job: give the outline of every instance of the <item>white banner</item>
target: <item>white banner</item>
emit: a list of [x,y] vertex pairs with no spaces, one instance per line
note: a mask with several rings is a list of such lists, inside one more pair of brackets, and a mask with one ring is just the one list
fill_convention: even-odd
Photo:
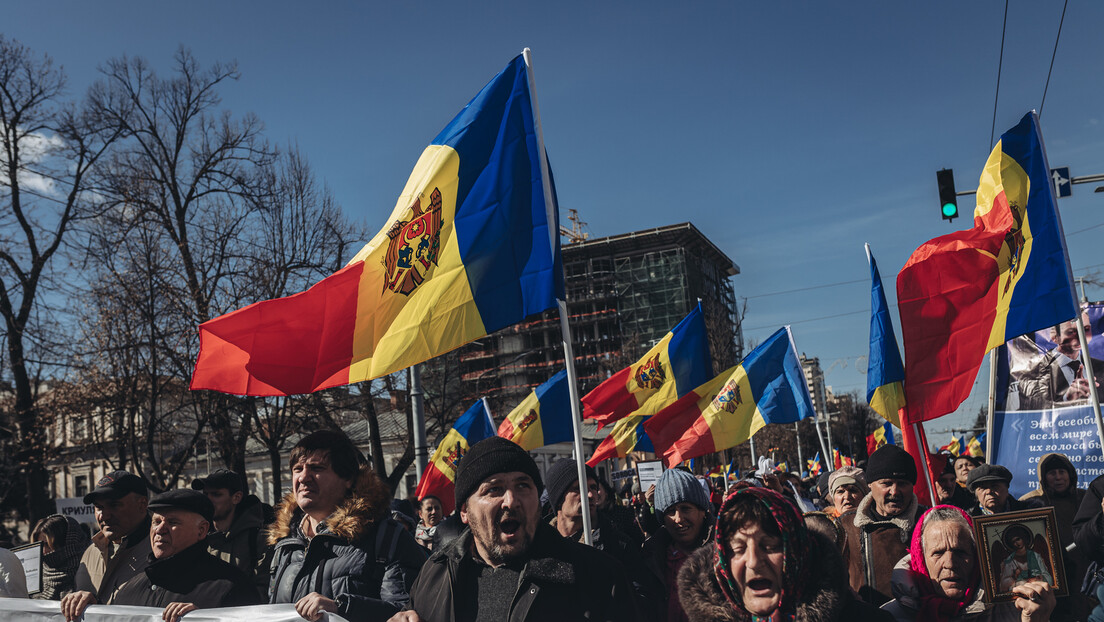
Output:
[[[270,622],[305,622],[296,612],[293,604],[276,604],[241,607],[194,610],[183,617],[183,622],[256,622],[261,619]],[[65,622],[58,601],[0,598],[0,622]],[[84,622],[162,622],[162,609],[146,607],[93,605],[87,608],[83,618]],[[333,614],[324,614],[320,622],[347,622],[343,617]]]
[[89,525],[94,534],[99,528],[94,515],[94,507],[90,504],[85,504],[82,498],[77,497],[75,498],[61,498],[55,500],[58,513],[64,516],[72,517],[79,522]]

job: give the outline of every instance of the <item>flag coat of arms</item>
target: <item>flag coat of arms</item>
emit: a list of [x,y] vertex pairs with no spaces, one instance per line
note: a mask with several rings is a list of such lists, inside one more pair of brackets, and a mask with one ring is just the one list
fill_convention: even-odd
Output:
[[704,318],[699,304],[638,361],[608,378],[582,398],[584,419],[595,419],[601,428],[628,415],[652,415],[708,380],[713,373]]
[[511,412],[499,426],[497,436],[509,439],[528,451],[547,445],[573,440],[573,430],[571,418],[570,395],[567,380],[567,372],[565,368],[536,388]]
[[906,424],[929,420],[953,412],[969,395],[985,353],[1014,337],[1068,320],[1077,314],[1071,273],[1037,118],[1032,111],[1001,137],[986,163],[979,182],[973,228],[936,238],[917,248],[897,277],[897,292],[905,349],[906,390]]
[[441,131],[419,158],[390,216],[372,240],[342,269],[301,294],[260,302],[200,324],[200,350],[190,388],[257,396],[299,394],[380,377],[438,355],[553,306],[563,287],[559,251],[555,211],[547,210],[526,65],[519,55],[500,73]]
[[420,500],[429,494],[439,498],[443,507],[443,514],[447,516],[452,513],[455,505],[455,484],[456,470],[460,461],[471,446],[484,439],[495,435],[495,426],[484,399],[480,399],[461,416],[440,443],[430,460],[416,489],[416,497]]
[[643,426],[658,453],[663,453],[669,467],[690,458],[723,450],[743,443],[768,423],[791,423],[813,415],[814,411],[805,377],[788,326],[776,332],[747,356],[744,361],[707,382],[650,418]]

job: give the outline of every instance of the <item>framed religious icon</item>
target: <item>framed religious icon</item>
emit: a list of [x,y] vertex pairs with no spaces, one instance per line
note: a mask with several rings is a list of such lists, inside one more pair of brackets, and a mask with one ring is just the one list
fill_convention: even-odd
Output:
[[1062,552],[1058,539],[1054,509],[1048,507],[973,518],[978,552],[978,561],[985,591],[983,599],[987,602],[1011,601],[1018,597],[1012,590],[1015,586],[1034,581],[1047,582],[1056,597],[1066,596],[1070,592],[1064,572]]

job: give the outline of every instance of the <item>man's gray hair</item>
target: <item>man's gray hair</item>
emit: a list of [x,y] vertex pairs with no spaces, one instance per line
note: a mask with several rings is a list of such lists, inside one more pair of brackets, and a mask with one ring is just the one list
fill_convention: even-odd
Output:
[[931,527],[938,523],[950,522],[962,526],[969,535],[976,551],[976,543],[974,543],[973,530],[970,524],[961,511],[956,508],[950,507],[936,507],[930,511],[924,519],[923,528],[921,535],[921,546],[922,550],[926,550],[924,538],[925,532]]

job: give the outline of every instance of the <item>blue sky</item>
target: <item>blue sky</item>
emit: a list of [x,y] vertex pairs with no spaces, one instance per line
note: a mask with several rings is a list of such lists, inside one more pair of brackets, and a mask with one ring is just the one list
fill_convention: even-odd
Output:
[[[723,3],[617,2],[187,2],[16,2],[6,7],[3,32],[64,65],[75,93],[94,81],[98,64],[121,54],[140,56],[166,71],[178,46],[188,46],[203,64],[237,59],[243,77],[222,91],[225,106],[236,113],[256,112],[274,143],[297,142],[350,216],[375,228],[387,216],[421,150],[480,87],[526,46],[532,48],[546,143],[554,166],[562,209],[577,209],[594,237],[690,220],[743,269],[733,282],[738,296],[747,296],[746,337],[761,342],[781,324],[790,323],[799,350],[818,357],[836,391],[865,390],[865,375],[855,368],[868,346],[869,282],[863,242],[871,243],[893,304],[894,277],[914,249],[929,238],[970,226],[968,216],[949,225],[938,216],[935,170],[953,167],[958,190],[973,189],[991,143],[1004,2],[976,2]],[[1104,3],[1071,1],[1041,118],[1051,166],[1069,166],[1074,176],[1104,173],[1104,83],[1099,79]],[[1041,102],[1063,2],[1016,0],[1009,10],[995,137]],[[1075,274],[1101,277],[1104,264],[1099,242],[1104,229],[1104,196],[1083,183],[1060,205]],[[964,424],[985,400],[982,382],[958,414],[929,424],[929,433]],[[1101,286],[1088,287],[1090,299],[1104,298]]]

